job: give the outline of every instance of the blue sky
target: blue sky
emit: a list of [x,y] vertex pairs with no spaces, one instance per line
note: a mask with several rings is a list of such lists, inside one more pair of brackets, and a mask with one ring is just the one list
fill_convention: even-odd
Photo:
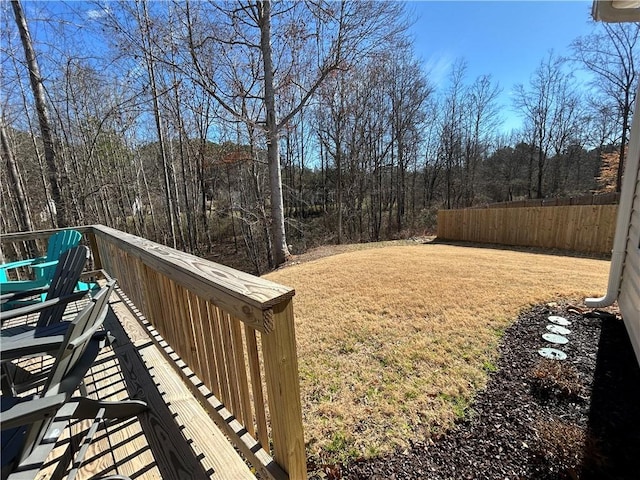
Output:
[[[595,28],[590,14],[592,0],[548,1],[466,1],[450,0],[446,1],[417,0],[406,2],[410,19],[415,20],[411,28],[417,54],[436,87],[445,87],[452,63],[463,57],[467,63],[467,82],[471,83],[478,75],[489,74],[503,88],[499,100],[502,105],[503,128],[506,132],[521,125],[518,115],[512,111],[511,93],[515,83],[527,84],[532,73],[552,48],[556,54],[562,55],[568,53],[568,45],[579,36],[588,34]],[[95,3],[68,1],[64,7],[58,2],[26,2],[25,6],[31,19],[30,26],[35,37],[41,37],[49,31],[36,21],[42,8],[64,12],[63,18],[70,19],[68,9],[97,12]]]
[[467,62],[467,81],[471,82],[479,75],[490,74],[503,90],[499,101],[504,105],[503,114],[506,119],[504,127],[510,129],[521,124],[518,118],[511,110],[510,92],[515,84],[527,84],[532,73],[552,48],[557,55],[567,54],[570,42],[579,36],[588,34],[595,28],[590,16],[592,1],[569,1],[412,1],[408,6],[408,10],[414,13],[411,17],[417,20],[410,30],[415,38],[416,50],[426,69],[432,72],[429,78],[439,86],[445,86],[450,67],[457,58],[464,57]]

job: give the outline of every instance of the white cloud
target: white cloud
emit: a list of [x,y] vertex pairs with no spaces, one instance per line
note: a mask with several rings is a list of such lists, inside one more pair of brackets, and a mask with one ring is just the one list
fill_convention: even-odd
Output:
[[109,14],[109,10],[107,6],[99,9],[92,9],[87,11],[86,14],[87,18],[91,20],[97,20],[106,16]]
[[455,56],[445,52],[440,52],[431,55],[424,63],[424,67],[428,77],[432,84],[437,88],[443,87],[449,76],[452,66],[455,61]]

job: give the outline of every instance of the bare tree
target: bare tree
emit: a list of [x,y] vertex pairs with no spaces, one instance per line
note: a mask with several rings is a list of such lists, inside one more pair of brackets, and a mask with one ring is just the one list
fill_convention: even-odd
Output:
[[555,143],[565,134],[564,129],[569,128],[563,120],[567,115],[567,109],[571,108],[573,101],[571,92],[575,88],[571,85],[572,77],[563,71],[563,60],[550,52],[546,59],[542,60],[531,78],[529,87],[525,88],[522,84],[516,86],[515,106],[521,113],[532,134],[532,145],[537,156],[537,179],[536,198],[544,198],[543,185],[543,178],[549,154]]
[[0,142],[2,155],[5,159],[10,180],[9,185],[13,188],[17,206],[19,225],[20,230],[27,231],[32,231],[33,227],[26,196],[24,190],[22,180],[19,173],[14,155],[10,145],[4,121],[0,117]]
[[463,125],[465,90],[464,79],[466,68],[466,62],[460,58],[454,65],[450,74],[449,86],[444,101],[445,115],[441,117],[440,136],[440,150],[438,154],[443,160],[445,177],[445,204],[447,209],[453,208],[457,206],[455,198],[460,189],[457,173],[461,165],[462,161]]
[[[156,68],[156,56],[153,50],[155,44],[152,40],[151,23],[147,7],[147,1],[143,0],[142,5],[142,12],[137,12],[138,16],[137,20],[139,25],[140,43],[141,44],[149,79],[151,98],[153,105],[153,111],[158,141],[159,154],[162,166],[162,176],[164,184],[164,190],[166,205],[167,220],[170,231],[170,236],[174,249],[177,245],[178,236],[182,237],[182,232],[177,206],[174,201],[172,164],[166,143],[164,121],[160,111],[159,100],[160,92],[158,86]],[[180,242],[184,245],[184,241]]]
[[[285,228],[279,148],[280,137],[285,127],[307,104],[318,88],[332,72],[346,67],[375,46],[376,42],[403,29],[399,22],[402,5],[391,2],[328,2],[324,1],[286,4],[252,0],[214,4],[212,14],[217,24],[208,28],[201,15],[197,25],[188,2],[185,9],[189,49],[194,70],[193,79],[221,104],[223,108],[242,121],[256,125],[255,119],[243,117],[230,100],[241,95],[249,100],[262,102],[264,121],[257,122],[264,127],[270,175],[272,248],[275,264],[279,265],[289,257]],[[283,112],[279,100],[280,88],[294,82],[305,92],[296,103]],[[254,60],[257,54],[260,60],[257,72]],[[214,59],[209,66],[202,61],[206,58]],[[226,69],[226,75],[221,76],[219,69]],[[244,65],[244,72],[238,72],[239,65]],[[233,81],[225,83],[224,77]],[[215,65],[218,71],[210,70]]]
[[636,88],[638,80],[638,49],[637,45],[640,34],[640,23],[603,23],[601,28],[605,31],[578,38],[572,43],[573,59],[581,64],[587,70],[595,75],[593,86],[614,102],[617,108],[619,117],[620,139],[619,155],[620,159],[616,180],[616,191],[620,192],[624,165],[624,157],[633,106],[635,102]]
[[29,76],[38,115],[40,130],[44,147],[45,160],[48,172],[48,179],[51,189],[51,196],[56,206],[56,218],[58,227],[67,227],[67,207],[66,200],[61,191],[58,175],[53,135],[44,86],[32,40],[22,6],[19,0],[12,0],[11,3],[23,47],[29,73]]
[[466,208],[474,204],[477,186],[477,171],[482,160],[486,157],[487,149],[495,130],[499,123],[497,99],[500,89],[497,85],[493,83],[489,75],[480,75],[466,91],[464,122],[465,126],[463,184],[462,192],[463,204]]
[[426,116],[424,107],[427,100],[433,91],[433,87],[429,85],[417,62],[411,59],[409,45],[405,44],[396,49],[393,57],[389,63],[387,82],[391,106],[391,119],[392,137],[395,147],[398,169],[396,181],[397,187],[396,227],[398,232],[402,231],[404,218],[406,213],[407,181],[406,177],[410,162],[416,159],[418,154],[418,132],[422,127]]

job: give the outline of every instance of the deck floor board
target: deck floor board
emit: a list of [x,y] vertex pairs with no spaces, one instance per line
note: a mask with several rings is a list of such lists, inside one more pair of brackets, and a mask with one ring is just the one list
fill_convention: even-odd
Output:
[[[81,480],[112,474],[126,475],[134,479],[220,479],[256,479],[250,469],[197,401],[172,367],[163,353],[150,338],[124,302],[115,293],[111,300],[105,327],[116,338],[116,342],[103,350],[86,378],[86,384],[90,397],[105,400],[139,399],[148,402],[149,410],[140,416],[101,428],[97,433],[77,477]],[[63,468],[66,453],[68,459],[70,434],[74,435],[72,443],[76,447],[90,423],[86,421],[70,425],[49,458],[48,462],[38,479],[51,478],[64,470],[65,476],[69,468]]]

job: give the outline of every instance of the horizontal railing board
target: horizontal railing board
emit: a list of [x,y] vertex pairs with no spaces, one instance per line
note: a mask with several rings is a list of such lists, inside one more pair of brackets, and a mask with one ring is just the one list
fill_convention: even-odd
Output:
[[[260,309],[266,309],[294,296],[294,289],[215,263],[190,254],[184,253],[154,242],[101,225],[96,225],[92,227],[94,233],[108,236],[111,241],[127,252],[142,259],[146,264],[155,268],[165,274],[170,273],[175,276],[175,271],[190,277],[198,276],[198,283],[202,282],[208,288],[223,290],[228,294],[252,304]],[[179,279],[172,277],[175,281]]]
[[35,240],[48,237],[62,230],[75,230],[83,234],[87,234],[92,232],[93,226],[89,225],[77,226],[60,229],[50,229],[34,231],[18,232],[4,233],[0,235],[0,242],[5,243],[11,242]]
[[111,241],[129,253],[141,259],[148,265],[165,274],[169,272],[174,276],[176,270],[186,276],[193,277],[197,275],[206,287],[225,291],[228,294],[252,304],[260,309],[266,309],[294,296],[296,290],[234,269],[190,254],[176,251],[172,248],[101,225],[94,225],[92,231],[99,235],[107,235]]
[[[247,302],[241,297],[231,295],[210,285],[194,276],[179,274],[169,263],[161,262],[161,266],[147,262],[146,258],[130,250],[126,251],[119,244],[112,242],[110,238],[102,238],[98,233],[97,238],[98,248],[103,266],[107,270],[112,272],[119,279],[121,284],[133,299],[150,312],[154,312],[153,317],[161,330],[163,324],[167,327],[174,328],[170,319],[173,318],[174,305],[169,302],[167,286],[169,281],[179,285],[206,300],[233,314],[239,319],[253,328],[262,331],[270,331],[273,325],[271,308],[264,310]],[[140,283],[130,273],[136,271],[143,272],[144,282]],[[148,256],[154,256],[150,251]]]
[[[201,283],[207,287],[222,290],[227,294],[243,300],[263,310],[270,308],[296,295],[294,289],[234,269],[187,253],[177,251],[169,247],[102,225],[71,227],[83,234],[93,233],[105,235],[121,249],[140,258],[147,264],[166,274],[171,273],[171,278],[178,281],[174,276],[176,271],[185,276],[194,277],[200,277],[197,283]],[[41,231],[7,233],[0,235],[0,242],[24,241],[47,237],[61,229],[39,230]]]
[[[139,259],[147,265],[199,295],[219,305],[245,323],[262,332],[268,332],[273,326],[273,316],[272,307],[295,296],[294,289],[185,253],[167,247],[102,225],[85,225],[71,227],[84,235],[91,245],[94,254],[95,268],[102,268],[95,237],[102,236],[106,241],[119,249]],[[61,229],[48,229],[36,231],[0,233],[0,243],[6,243],[45,239]]]

